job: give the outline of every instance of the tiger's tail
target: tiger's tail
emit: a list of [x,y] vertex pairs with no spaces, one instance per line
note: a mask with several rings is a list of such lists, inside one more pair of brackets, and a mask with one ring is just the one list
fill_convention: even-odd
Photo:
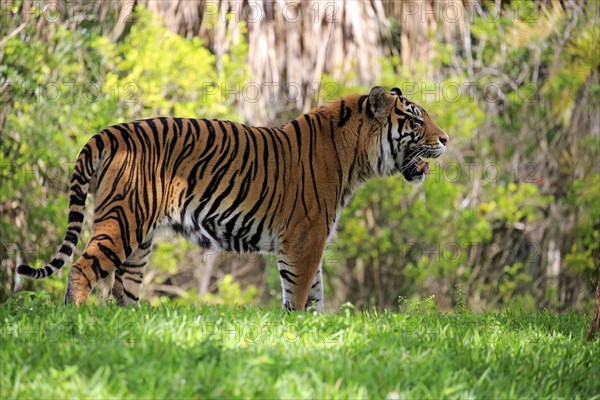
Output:
[[17,273],[31,279],[41,279],[52,275],[59,270],[68,261],[74,250],[80,237],[84,218],[85,201],[89,190],[90,182],[96,171],[104,154],[104,145],[102,139],[99,134],[91,138],[81,151],[76,162],[70,185],[70,200],[68,222],[68,228],[61,247],[56,255],[49,264],[41,268],[33,268],[28,265],[19,265],[17,268]]

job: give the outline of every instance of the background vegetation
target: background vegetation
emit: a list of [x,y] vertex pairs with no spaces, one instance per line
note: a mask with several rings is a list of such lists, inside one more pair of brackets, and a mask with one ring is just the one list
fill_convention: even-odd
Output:
[[[166,2],[68,2],[18,1],[2,2],[0,33],[0,185],[0,301],[17,289],[48,290],[55,300],[62,296],[66,275],[36,283],[18,281],[13,268],[22,261],[40,266],[53,256],[66,229],[67,189],[73,162],[81,146],[95,132],[112,123],[158,115],[235,119],[256,124],[280,123],[330,99],[352,92],[367,92],[372,85],[396,86],[426,107],[451,138],[449,152],[434,165],[424,186],[410,186],[398,177],[368,183],[344,212],[335,241],[328,247],[325,258],[326,308],[336,309],[347,300],[358,307],[397,308],[399,298],[431,297],[442,310],[460,307],[479,311],[510,307],[589,310],[600,254],[600,108],[600,21],[597,1],[426,1],[410,2],[362,1],[287,3],[216,1],[177,0]],[[143,298],[155,302],[246,304],[280,304],[279,281],[273,258],[207,253],[169,235],[157,242],[145,279]]]

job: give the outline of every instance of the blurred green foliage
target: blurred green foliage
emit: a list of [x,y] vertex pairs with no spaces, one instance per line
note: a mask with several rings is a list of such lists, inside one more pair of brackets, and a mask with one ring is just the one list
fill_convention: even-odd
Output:
[[232,82],[238,82],[246,80],[248,72],[245,59],[246,45],[233,46],[231,54],[223,59],[224,70],[220,72],[216,69],[217,58],[203,45],[202,40],[197,37],[187,40],[167,30],[159,18],[142,8],[138,13],[137,22],[132,28],[127,40],[116,44],[103,36],[97,37],[92,44],[102,53],[102,64],[110,67],[104,78],[103,89],[106,93],[115,94],[118,100],[129,106],[125,114],[130,118],[137,118],[141,115],[174,115],[182,117],[194,117],[200,115],[209,115],[214,118],[235,119],[236,115],[233,107],[226,105],[228,95],[221,90]]

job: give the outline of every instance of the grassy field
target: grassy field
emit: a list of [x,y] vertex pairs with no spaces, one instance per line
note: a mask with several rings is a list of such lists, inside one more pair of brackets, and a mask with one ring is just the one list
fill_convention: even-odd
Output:
[[600,342],[585,342],[588,315],[574,313],[556,313],[444,314],[417,306],[403,312],[355,312],[350,306],[335,314],[285,313],[279,309],[171,306],[132,308],[111,306],[74,308],[52,304],[43,296],[24,296],[0,306],[1,349],[0,358],[0,398],[53,398],[76,397],[99,398],[142,397],[246,398],[492,398],[600,398]]

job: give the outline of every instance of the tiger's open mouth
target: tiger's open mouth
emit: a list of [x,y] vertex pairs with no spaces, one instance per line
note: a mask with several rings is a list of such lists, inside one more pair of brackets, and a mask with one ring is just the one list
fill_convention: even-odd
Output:
[[410,182],[418,182],[422,181],[429,171],[429,163],[421,158],[419,155],[415,157],[407,157],[407,161],[404,162],[402,166],[402,173],[406,180]]
[[437,158],[443,154],[444,150],[440,151],[415,152],[407,154],[402,164],[401,170],[403,175],[408,182],[414,183],[418,183],[423,181],[429,172],[429,163],[425,159]]

